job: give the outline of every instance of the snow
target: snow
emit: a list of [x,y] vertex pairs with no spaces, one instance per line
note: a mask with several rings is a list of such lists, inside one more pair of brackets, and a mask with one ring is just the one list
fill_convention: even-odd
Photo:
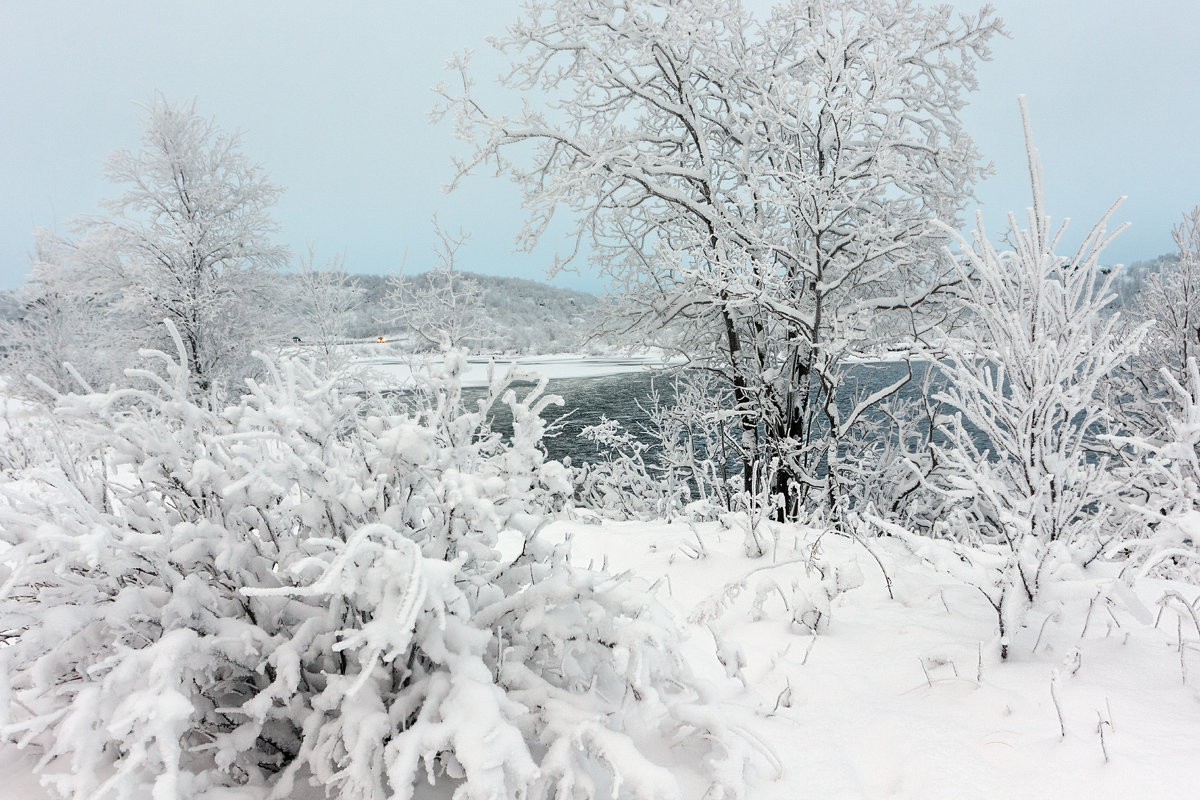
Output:
[[[719,625],[728,645],[745,655],[744,707],[761,711],[749,723],[757,737],[768,743],[783,764],[784,776],[750,788],[755,800],[790,800],[800,795],[825,798],[1087,797],[1189,796],[1200,777],[1193,745],[1200,732],[1200,699],[1193,680],[1182,682],[1174,619],[1164,618],[1158,631],[1119,611],[1094,612],[1085,637],[1079,637],[1100,577],[1071,586],[1050,608],[1038,608],[1018,635],[1008,663],[998,662],[994,611],[975,588],[956,582],[916,560],[897,539],[870,541],[893,578],[898,599],[890,599],[876,561],[857,543],[827,534],[820,542],[820,558],[828,564],[858,566],[866,583],[832,598],[829,627],[815,637],[786,619],[779,592],[768,599],[765,619],[750,621],[738,605]],[[717,524],[607,523],[598,526],[558,522],[556,529],[574,531],[576,558],[608,559],[611,570],[632,569],[651,581],[662,579],[660,596],[683,621],[701,604],[758,567],[757,580],[785,587],[805,570],[802,565],[770,567],[770,556],[755,562],[742,556],[743,532]],[[1068,735],[1061,739],[1049,678],[1078,647],[1082,665],[1075,675],[1063,678],[1060,696]],[[688,626],[694,665],[711,664],[712,638],[695,621]],[[781,550],[810,547],[816,533],[785,527],[779,536]],[[1150,608],[1170,585],[1147,581],[1140,594]],[[687,557],[698,537],[705,544],[707,558]],[[1199,661],[1184,627],[1184,652],[1190,663]],[[1096,726],[1102,717],[1109,760],[1106,764]],[[1174,586],[1194,599],[1195,587]],[[754,578],[741,595],[754,595]]]
[[[576,508],[545,528],[545,547],[570,539],[574,564],[636,574],[654,592],[685,636],[681,656],[701,683],[711,687],[710,704],[681,709],[678,718],[734,733],[742,749],[728,754],[727,765],[749,763],[746,796],[759,800],[792,800],[799,795],[826,798],[952,798],[1189,796],[1200,779],[1194,744],[1200,736],[1200,628],[1185,605],[1195,608],[1200,590],[1183,582],[1143,579],[1131,591],[1113,580],[1117,565],[1098,563],[1048,587],[1012,638],[1009,660],[1000,662],[995,612],[967,570],[956,569],[947,547],[915,536],[886,536],[858,541],[799,525],[763,523],[754,532],[766,555],[748,557],[749,521],[736,514],[717,521],[616,522]],[[632,764],[637,750],[656,763],[623,776],[631,796],[663,797],[674,779],[683,798],[700,798],[707,790],[695,744],[682,744],[653,724],[624,740],[564,709],[550,720],[576,733],[557,739]],[[487,763],[482,747],[496,730],[480,714],[482,693],[495,692],[487,675],[465,670],[446,696],[474,722],[437,729],[460,744],[463,756]],[[32,771],[39,754],[3,743],[0,747],[0,800],[52,800]],[[163,726],[165,742],[172,740],[171,688],[149,668],[142,672],[145,689],[125,698],[131,715]],[[652,630],[613,644],[613,662],[621,673],[637,676],[639,663],[660,657]],[[596,623],[582,604],[544,608],[531,601],[523,624],[553,630],[543,617],[555,613],[564,640],[573,626]],[[422,462],[430,458],[410,430],[386,426],[377,432],[384,444]],[[518,557],[530,528],[514,513],[497,541],[501,562]],[[380,618],[409,619],[411,597],[389,594],[394,587],[361,585],[395,607]],[[367,692],[344,708],[365,729],[378,714],[377,695]],[[523,364],[577,375],[589,359],[559,357],[522,360]],[[314,800],[325,793],[300,771],[288,798]],[[32,424],[35,409],[9,400],[4,425]],[[436,787],[416,786],[417,800],[446,799],[454,786],[443,779]],[[388,656],[387,632],[363,628],[362,635],[384,637],[366,648],[368,659]],[[259,791],[247,788],[211,793],[211,800],[262,800]],[[647,364],[648,359],[591,360],[596,370]],[[550,489],[565,487],[560,464],[541,465]],[[398,575],[413,564],[402,547],[387,574]],[[215,463],[199,460],[198,478],[216,483]],[[291,414],[283,400],[262,406],[264,414]],[[546,582],[527,592],[554,591]],[[440,578],[427,586],[454,586]],[[506,665],[518,676],[521,662]]]
[[[722,687],[726,722],[743,728],[748,741],[766,743],[774,757],[758,757],[757,782],[748,787],[754,800],[791,800],[800,795],[826,798],[1091,797],[1189,796],[1200,778],[1193,745],[1200,733],[1200,699],[1192,673],[1200,673],[1195,628],[1177,628],[1173,611],[1164,614],[1158,628],[1137,622],[1128,612],[1087,608],[1107,579],[1103,572],[1067,585],[1030,615],[1028,626],[1017,633],[1009,662],[999,663],[993,612],[977,589],[958,582],[919,560],[897,539],[873,539],[869,544],[892,578],[896,599],[890,599],[876,559],[858,542],[793,526],[771,528],[767,557],[747,559],[743,531],[737,524],[672,522],[601,522],[585,517],[553,523],[547,533],[552,540],[572,535],[576,563],[606,562],[614,573],[627,569],[658,585],[657,594],[688,633],[685,653],[694,668]],[[828,583],[806,567],[807,555],[828,574],[853,576],[828,602],[829,618],[816,636],[792,620],[783,602],[796,606],[798,585],[810,594]],[[50,798],[31,775],[34,756],[7,745],[0,749],[0,799],[19,800]],[[1170,589],[1195,599],[1196,587],[1148,580],[1139,586],[1142,601],[1151,608]],[[728,677],[713,656],[714,634],[723,638],[722,650],[740,655],[745,686]],[[686,797],[700,797],[704,789],[681,756],[674,770]],[[1050,684],[1056,672],[1066,734],[1062,738]],[[1190,672],[1186,682],[1180,677],[1179,629]],[[315,796],[299,781],[295,798]],[[1063,664],[1080,663],[1073,675]],[[705,556],[692,558],[699,542]]]
[[[1022,101],[1034,199],[1027,232],[1014,227],[1001,254],[980,226],[961,276],[965,339],[947,338],[938,370],[951,384],[932,399],[958,414],[954,421],[924,403],[929,430],[909,440],[922,408],[892,406],[875,432],[867,416],[914,374],[847,407],[854,362],[896,359],[882,312],[923,306],[947,277],[909,268],[943,237],[924,223],[930,209],[959,209],[979,170],[957,120],[957,99],[1001,24],[986,12],[948,29],[944,15],[862,2],[815,21],[782,13],[747,39],[739,22],[694,25],[730,10],[721,3],[667,4],[664,15],[597,9],[580,0],[514,28],[512,83],[569,89],[559,114],[483,118],[469,95],[441,94],[463,129],[481,125],[476,163],[540,138],[552,156],[519,175],[532,216],[520,238],[535,243],[555,205],[594,214],[577,230],[651,262],[609,261],[636,304],[623,311],[638,342],[679,346],[734,386],[692,380],[663,412],[655,393],[645,415],[660,451],[606,420],[583,433],[614,453],[600,465],[546,462],[547,380],[618,375],[676,364],[665,353],[467,357],[459,341],[511,352],[597,346],[574,335],[584,309],[571,298],[551,313],[533,291],[519,288],[507,308],[528,319],[510,325],[484,310],[479,283],[451,275],[460,238],[440,235],[438,280],[397,288],[406,325],[446,355],[410,361],[398,339],[344,343],[354,293],[344,271],[296,296],[317,315],[292,344],[313,361],[250,355],[278,326],[245,318],[244,291],[221,291],[179,318],[176,280],[128,308],[123,268],[96,285],[92,268],[152,251],[173,276],[198,274],[194,233],[216,242],[203,267],[227,263],[234,289],[252,287],[281,259],[264,212],[279,193],[226,144],[205,157],[212,125],[156,99],[145,154],[116,153],[109,176],[133,186],[78,242],[45,239],[34,268],[38,283],[87,289],[29,304],[15,356],[43,362],[47,406],[0,402],[0,799],[175,800],[541,798],[953,798],[1190,796],[1200,782],[1200,587],[1186,563],[1197,560],[1200,380],[1195,364],[1161,426],[1109,414],[1142,333],[1103,313],[1113,276],[1098,265],[1111,208],[1073,259],[1060,258],[1042,206],[1041,169]],[[770,93],[744,76],[813,56],[847,69],[784,70]],[[699,88],[699,103],[628,82],[629,69]],[[117,318],[144,317],[166,302],[165,329],[113,338]],[[814,184],[777,143],[836,166]],[[711,153],[695,134],[746,127],[756,133]],[[166,240],[144,208],[188,218]],[[132,345],[175,344],[124,371]],[[589,57],[562,71],[547,66],[582,41]],[[570,84],[596,89],[606,101],[572,105]],[[100,385],[124,381],[107,391],[60,395],[53,387]],[[512,434],[492,429],[492,410],[507,406]],[[726,478],[731,456],[744,464],[744,491]],[[670,55],[677,33],[688,32],[685,62]],[[218,386],[247,386],[223,408]],[[178,207],[180,175],[198,200]],[[808,522],[769,523],[773,508]],[[698,196],[695,177],[725,175]],[[850,215],[855,241],[834,241]],[[61,362],[87,341],[77,369]]]
[[34,753],[19,750],[11,744],[3,743],[0,747],[0,796],[8,800],[49,800],[52,796],[41,785],[33,770],[38,758]]
[[[534,377],[544,377],[551,380],[600,377],[658,369],[680,362],[657,350],[627,355],[607,355],[563,354],[528,356],[471,356],[466,359],[466,367],[462,375],[462,385],[467,388],[488,386],[488,370],[491,365],[499,375],[509,368],[514,367]],[[405,388],[411,381],[415,362],[413,357],[384,356],[359,358],[352,367],[355,374],[363,376],[364,381],[378,388]],[[441,364],[440,358],[429,358],[428,363],[436,366]]]

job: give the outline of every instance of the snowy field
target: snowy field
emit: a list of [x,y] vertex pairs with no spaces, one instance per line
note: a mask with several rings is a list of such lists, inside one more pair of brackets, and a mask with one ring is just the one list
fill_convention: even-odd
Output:
[[[859,543],[794,527],[774,527],[766,557],[751,560],[743,554],[744,530],[735,523],[590,523],[581,519],[554,523],[550,536],[573,535],[577,561],[607,561],[614,572],[628,568],[648,582],[685,631],[690,665],[716,686],[728,721],[745,736],[753,770],[746,797],[761,800],[880,798],[1136,798],[1193,796],[1200,779],[1200,705],[1194,675],[1200,668],[1200,636],[1192,619],[1168,609],[1154,626],[1158,600],[1171,589],[1195,600],[1195,587],[1146,580],[1140,590],[1150,623],[1138,622],[1129,611],[1095,599],[1107,582],[1100,574],[1065,584],[1059,595],[1030,614],[1006,664],[999,661],[993,612],[976,589],[955,582],[915,558],[897,539],[871,540],[872,555]],[[0,756],[0,796],[8,800],[49,799],[30,772],[34,757],[6,747]],[[685,753],[672,751],[668,742],[638,742],[679,777],[684,798],[701,798],[705,792]],[[715,657],[712,630],[721,638],[727,675]],[[422,798],[449,798],[447,787],[417,793]],[[292,796],[311,800],[324,795],[308,788]],[[880,563],[890,576],[895,599],[889,598]]]

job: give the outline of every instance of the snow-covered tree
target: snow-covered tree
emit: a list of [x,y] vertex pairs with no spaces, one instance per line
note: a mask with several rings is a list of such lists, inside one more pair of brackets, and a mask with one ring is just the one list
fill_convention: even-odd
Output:
[[[1121,426],[1144,441],[1170,439],[1178,421],[1188,413],[1178,389],[1188,383],[1188,360],[1200,358],[1200,207],[1196,207],[1172,230],[1178,252],[1171,258],[1162,257],[1152,263],[1131,303],[1130,324],[1149,323],[1149,328],[1141,349],[1128,367],[1111,377],[1113,399],[1122,416]],[[1153,493],[1154,489],[1148,486],[1145,491]]]
[[270,240],[278,227],[269,214],[281,191],[243,154],[239,136],[224,134],[213,122],[197,115],[194,104],[174,106],[159,98],[148,107],[141,151],[119,151],[108,160],[107,177],[126,188],[123,194],[105,203],[109,215],[96,223],[111,232],[119,248],[119,259],[107,266],[115,284],[112,291],[122,293],[130,315],[149,342],[161,342],[162,319],[172,321],[184,343],[190,376],[200,392],[243,375],[255,349],[279,336],[273,317],[275,299],[270,273],[285,264],[287,251]]
[[14,293],[19,307],[13,318],[0,323],[0,333],[8,348],[3,370],[8,373],[6,391],[20,396],[45,399],[41,384],[48,385],[57,391],[79,390],[85,386],[105,386],[120,375],[121,366],[132,353],[130,343],[109,334],[116,315],[111,303],[86,291],[77,280],[90,242],[69,243],[45,231],[39,231],[29,281]]
[[1072,257],[1057,254],[1063,227],[1054,232],[1044,210],[1041,166],[1021,99],[1034,200],[1023,228],[1012,215],[1005,241],[1014,249],[1001,251],[991,244],[981,218],[971,244],[958,236],[962,250],[963,294],[970,316],[967,334],[948,341],[941,369],[949,384],[939,398],[956,414],[942,457],[958,471],[947,490],[960,508],[942,520],[940,533],[960,544],[962,560],[956,568],[968,570],[998,612],[1002,656],[1028,608],[1048,585],[1071,575],[1092,562],[1123,535],[1118,517],[1124,485],[1100,455],[1106,436],[1114,432],[1112,413],[1103,393],[1105,378],[1125,365],[1136,350],[1142,329],[1117,334],[1120,317],[1101,313],[1114,297],[1109,288],[1114,275],[1098,261],[1105,247],[1124,226],[1109,234],[1107,225],[1119,202],[1094,226]]
[[626,300],[619,326],[641,341],[655,342],[666,322],[694,365],[720,373],[729,386],[746,445],[742,471],[746,489],[770,489],[792,509],[809,488],[837,495],[828,467],[837,441],[878,396],[855,398],[849,418],[838,411],[850,391],[842,366],[847,358],[924,332],[912,312],[938,296],[950,273],[938,254],[946,235],[931,220],[952,221],[980,172],[976,151],[958,121],[965,94],[975,87],[974,66],[1001,27],[988,9],[956,19],[948,7],[926,11],[908,0],[855,0],[834,4],[809,0],[779,3],[766,20],[757,20],[736,0],[573,0],[530,4],[527,15],[497,42],[517,59],[505,85],[541,98],[513,116],[492,115],[473,97],[465,63],[462,93],[443,89],[463,134],[477,141],[476,157],[460,166],[461,175],[486,162],[512,174],[533,213],[519,240],[529,246],[541,236],[557,207],[575,214],[574,235]]
[[1181,383],[1169,368],[1163,366],[1159,377],[1170,392],[1169,397],[1159,399],[1159,412],[1164,424],[1152,432],[1126,431],[1116,442],[1131,448],[1138,459],[1137,487],[1139,492],[1130,503],[1134,511],[1142,516],[1141,536],[1120,543],[1118,551],[1129,555],[1130,569],[1134,574],[1161,573],[1185,577],[1193,582],[1200,581],[1200,372],[1194,359],[1189,359],[1185,365],[1187,380]]
[[165,347],[162,320],[170,320],[184,341],[193,389],[201,394],[228,384],[240,390],[242,376],[254,369],[253,351],[280,336],[274,315],[276,299],[270,273],[285,263],[287,251],[270,241],[277,228],[269,213],[280,192],[242,152],[239,136],[222,133],[212,121],[198,116],[193,105],[171,105],[159,97],[147,107],[141,151],[119,150],[106,161],[106,176],[124,190],[119,196],[102,202],[106,215],[80,222],[80,238],[55,249],[71,257],[55,262],[44,259],[39,271],[93,306],[103,306],[109,341],[131,353],[144,346]]
[[435,217],[434,228],[439,241],[435,250],[436,264],[420,283],[406,279],[402,273],[392,278],[389,302],[394,320],[401,321],[415,336],[419,346],[436,350],[451,348],[475,348],[484,332],[482,321],[482,287],[478,281],[456,270],[457,253],[468,238],[466,234],[451,235],[440,228]]
[[301,327],[296,334],[303,334],[303,343],[315,349],[326,367],[335,367],[345,359],[339,347],[344,344],[353,318],[363,301],[363,294],[356,280],[346,272],[344,257],[330,260],[319,269],[316,264],[314,252],[310,249],[307,257],[302,259],[295,283],[295,292],[298,303],[296,318]]
[[1152,321],[1143,350],[1138,359],[1138,366],[1155,375],[1164,367],[1170,370],[1177,383],[1187,382],[1187,360],[1200,358],[1200,205],[1185,214],[1172,231],[1178,258],[1174,265],[1149,275],[1134,302],[1134,313],[1143,319]]
[[[412,797],[418,780],[450,786],[458,798],[672,798],[680,792],[655,743],[673,739],[706,759],[716,796],[739,795],[748,748],[731,733],[684,662],[675,625],[641,580],[571,564],[569,542],[548,542],[541,532],[546,513],[572,492],[566,468],[543,458],[541,410],[552,401],[541,383],[520,398],[499,375],[476,408],[465,408],[457,380],[464,363],[461,351],[447,351],[444,369],[402,409],[342,393],[299,361],[265,362],[264,379],[219,413],[194,392],[182,337],[176,336],[179,359],[158,354],[159,368],[130,372],[138,385],[99,393],[56,396],[52,415],[71,444],[57,461],[6,487],[0,568],[0,726],[4,735],[45,750],[39,767],[47,784],[63,798],[183,800],[217,796],[237,785],[239,798],[291,797],[296,780],[311,780],[331,796],[376,800]],[[503,402],[513,411],[513,435],[503,442],[487,425],[492,405]]]

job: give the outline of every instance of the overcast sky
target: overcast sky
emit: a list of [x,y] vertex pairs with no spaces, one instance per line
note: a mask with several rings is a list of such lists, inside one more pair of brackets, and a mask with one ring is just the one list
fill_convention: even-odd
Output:
[[[25,279],[35,227],[68,233],[71,218],[97,211],[97,200],[117,192],[102,176],[102,161],[114,150],[139,146],[142,104],[159,92],[172,102],[196,101],[198,111],[228,130],[242,130],[244,151],[286,190],[276,212],[282,241],[298,253],[313,244],[320,259],[344,252],[351,271],[385,273],[402,266],[416,272],[428,266],[433,241],[430,219],[438,211],[443,227],[471,232],[458,266],[473,271],[537,278],[554,257],[555,241],[530,256],[509,252],[522,220],[519,196],[508,182],[481,176],[447,197],[440,188],[451,176],[450,155],[462,151],[445,123],[432,126],[426,117],[449,55],[466,47],[479,51],[481,91],[501,62],[487,60],[485,36],[500,31],[520,13],[512,0],[453,0],[332,2],[216,0],[136,1],[0,0],[0,288],[13,288]],[[1109,251],[1109,261],[1130,262],[1173,250],[1169,231],[1182,212],[1200,202],[1200,3],[1195,0],[996,0],[1012,38],[995,41],[993,61],[981,67],[981,86],[965,115],[969,130],[998,171],[977,192],[991,229],[1000,232],[1006,210],[1022,210],[1029,202],[1016,95],[1027,94],[1045,170],[1049,214],[1075,219],[1072,229],[1080,235],[1119,195],[1129,196],[1117,218],[1134,223]],[[596,281],[584,276],[557,281],[596,290]]]

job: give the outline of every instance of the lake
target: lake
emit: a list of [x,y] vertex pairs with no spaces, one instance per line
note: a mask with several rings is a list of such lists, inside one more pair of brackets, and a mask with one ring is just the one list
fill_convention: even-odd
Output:
[[[652,392],[658,391],[662,404],[670,403],[674,396],[672,374],[666,371],[639,371],[601,377],[553,379],[549,381],[547,391],[563,397],[563,407],[549,407],[542,416],[549,421],[557,420],[560,426],[558,431],[544,441],[548,456],[557,461],[569,456],[575,464],[595,459],[600,455],[593,443],[579,436],[583,428],[600,423],[605,418],[617,420],[626,428],[634,432],[647,418],[641,406],[649,406]],[[849,379],[863,395],[900,380],[907,371],[904,362],[874,362],[852,366]],[[910,398],[919,396],[922,365],[914,365],[914,379],[901,390],[901,395]],[[507,436],[511,431],[511,417],[506,409],[498,409],[494,422],[496,429]],[[464,390],[468,400],[480,396],[482,390]],[[520,396],[523,386],[518,384],[515,388]],[[849,413],[848,403],[842,413]],[[650,437],[642,437],[644,441],[650,442]]]

